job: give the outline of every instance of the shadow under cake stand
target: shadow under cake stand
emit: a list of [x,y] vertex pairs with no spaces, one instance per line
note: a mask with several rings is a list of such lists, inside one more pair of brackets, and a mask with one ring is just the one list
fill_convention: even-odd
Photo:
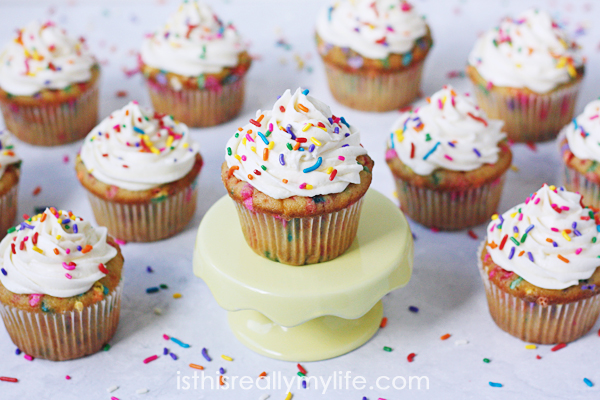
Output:
[[383,315],[382,296],[407,284],[411,277],[414,251],[412,234],[404,216],[396,205],[379,192],[370,189],[365,196],[356,239],[345,253],[332,261],[300,267],[291,266],[272,261],[258,255],[246,244],[232,198],[225,196],[211,207],[200,224],[193,259],[194,273],[205,281],[219,305],[228,311],[229,325],[235,336],[250,349],[265,356],[285,361],[319,361],[339,356],[362,346],[378,331]]

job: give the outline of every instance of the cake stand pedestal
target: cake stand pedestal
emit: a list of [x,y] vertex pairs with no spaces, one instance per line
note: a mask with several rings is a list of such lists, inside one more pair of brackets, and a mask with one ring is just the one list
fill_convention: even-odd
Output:
[[194,273],[205,281],[219,305],[229,311],[229,324],[235,336],[245,345],[257,353],[276,359],[290,361],[317,361],[339,356],[360,347],[377,332],[383,315],[382,296],[407,284],[411,277],[414,251],[412,235],[406,219],[398,207],[383,195],[370,189],[365,196],[357,237],[349,249],[341,256],[328,262],[299,267],[285,265],[263,258],[255,253],[245,242],[233,201],[226,195],[208,210],[200,225],[194,253]]

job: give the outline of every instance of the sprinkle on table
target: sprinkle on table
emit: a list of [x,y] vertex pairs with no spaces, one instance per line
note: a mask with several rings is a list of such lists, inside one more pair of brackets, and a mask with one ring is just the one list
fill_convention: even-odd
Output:
[[288,392],[286,396],[285,400],[291,400],[293,396],[291,392]]
[[583,378],[583,382],[589,387],[593,387],[594,385],[591,381],[591,380],[587,378]]
[[182,347],[184,348],[188,348],[191,347],[190,345],[183,342],[178,339],[174,338],[175,337],[170,337],[170,340]]
[[383,317],[380,324],[380,328],[385,328],[387,325],[388,320],[387,317]]
[[503,387],[504,386],[500,383],[492,382],[490,380],[489,385],[489,386],[499,388]]
[[220,356],[223,358],[221,359],[223,359],[230,362],[233,361],[233,358],[230,357],[225,355]]
[[384,345],[383,350],[387,352],[392,352],[392,348],[387,346],[385,346]]
[[550,350],[554,352],[564,348],[567,346],[566,343],[560,343],[558,344]]
[[528,345],[526,345],[525,348],[529,350],[533,350],[537,349],[537,346],[532,344]]
[[485,363],[489,363],[492,361],[490,359],[486,358],[484,358],[483,361]]
[[16,378],[0,376],[0,381],[16,383],[18,382],[18,379]]
[[305,375],[307,374],[307,372],[304,367],[300,364],[298,362],[297,366],[298,370]]
[[410,353],[407,357],[407,361],[409,362],[413,362],[415,357],[416,357],[416,353]]
[[451,336],[451,334],[447,333],[440,337],[440,339],[444,341],[445,340],[449,339]]
[[191,363],[190,365],[189,363],[189,367],[193,368],[194,369],[200,370],[204,370],[204,367],[203,366]]
[[158,359],[158,356],[156,355],[152,355],[154,356],[151,356],[143,360],[143,363],[146,364],[147,364]]
[[209,355],[208,356],[207,349],[205,348],[203,348],[201,352],[202,356],[209,362],[213,361],[212,360]]
[[[409,306],[408,308],[410,312],[414,313],[418,313],[419,311],[419,309],[417,307],[413,306]],[[600,336],[600,331],[599,334]]]

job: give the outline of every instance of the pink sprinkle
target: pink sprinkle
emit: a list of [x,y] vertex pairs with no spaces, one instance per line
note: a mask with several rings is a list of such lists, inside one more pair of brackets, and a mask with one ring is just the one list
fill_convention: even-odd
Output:
[[577,254],[575,255],[579,255],[582,251],[582,248],[577,248],[579,249],[576,249],[575,253]]
[[438,105],[439,109],[443,109],[443,103],[441,99],[438,99]]
[[493,84],[491,81],[487,83],[486,88],[487,90],[491,90],[493,88]]
[[519,214],[518,220],[521,221],[522,221],[523,217],[523,214]]
[[444,157],[449,160],[452,161],[453,161],[453,158],[446,154],[445,153]]
[[[497,271],[497,269],[493,269],[491,272],[490,270],[489,277],[491,279],[496,275]],[[488,255],[487,253],[486,255]]]
[[536,198],[535,202],[534,203],[536,206],[540,201],[541,199],[540,198]]
[[432,226],[431,231],[435,233],[440,232],[440,229],[436,228],[437,227],[433,227]]
[[119,400],[117,397],[111,396],[111,400]]
[[558,229],[553,227],[553,228],[550,229],[554,232],[559,232],[559,230]]
[[342,161],[345,161],[345,157],[341,156],[338,156],[338,159]]
[[145,364],[147,364],[159,358],[158,357],[157,355],[156,355],[152,355],[154,356],[151,356],[147,358],[142,362]]
[[599,116],[600,115],[595,115],[591,117],[590,116],[590,120],[593,120],[598,118]]
[[561,206],[560,208],[565,211],[568,211],[570,208],[567,206]]
[[241,157],[242,161],[246,161],[247,159],[248,158],[244,155],[242,156]]
[[70,271],[75,269],[76,267],[76,265],[70,265],[65,262],[62,263],[63,268],[64,268]]
[[33,361],[33,357],[30,355],[26,354],[25,353],[24,358],[29,361]]
[[299,187],[301,189],[305,189],[307,184],[306,183],[302,183]]
[[126,241],[119,239],[114,238],[115,243],[119,244],[120,245],[125,245],[126,243]]
[[170,340],[170,337],[168,335],[164,334],[163,335],[164,340],[168,340],[166,341]]
[[66,380],[71,380],[71,377],[68,375],[66,375],[65,379],[66,377]]
[[528,203],[529,203],[530,199],[531,198],[527,198],[525,201],[526,206]]
[[32,307],[34,307],[38,305],[41,299],[42,295],[40,294],[31,294],[29,297],[29,305]]
[[251,136],[247,133],[246,136],[247,140],[252,141],[250,142],[254,142],[254,141]]
[[66,156],[63,156],[63,163],[67,164],[68,162],[69,164],[70,159],[68,155],[64,155]]
[[399,156],[398,155],[396,151],[397,150],[391,149],[390,149],[386,151],[385,157],[386,161],[393,159]]
[[66,273],[65,276],[67,279],[72,279],[72,276],[70,274]]
[[66,254],[70,254],[70,249],[66,248],[65,250]]

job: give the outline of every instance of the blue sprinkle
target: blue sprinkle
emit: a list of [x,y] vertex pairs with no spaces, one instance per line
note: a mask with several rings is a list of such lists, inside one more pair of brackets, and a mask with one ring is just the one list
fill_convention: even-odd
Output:
[[269,141],[267,139],[261,132],[257,132],[257,133],[263,141],[266,144],[264,145],[269,145]]
[[428,157],[435,152],[440,144],[440,142],[437,142],[435,146],[423,157],[423,160],[427,160]]
[[141,134],[145,134],[145,132],[141,129],[137,127],[134,126],[133,129],[134,131],[139,133]]
[[303,152],[301,151],[305,151],[306,150],[302,147],[299,147],[298,151]]
[[7,276],[7,271],[3,268],[0,269],[3,275],[6,276]]
[[81,246],[77,246],[77,250],[80,251],[82,250],[82,247]]
[[473,150],[478,157],[481,157],[481,153],[475,148]]
[[27,228],[30,229],[34,229],[34,226],[28,224],[24,222],[23,222],[19,225],[21,226],[21,230],[23,230]]
[[153,271],[152,267],[151,266],[147,266],[146,270],[147,270],[148,273],[152,273]]
[[340,120],[341,122],[349,128],[350,128],[350,126],[346,121],[344,117],[341,117]]
[[416,307],[414,306],[410,306],[408,307],[409,311],[410,311],[414,313],[418,313],[419,311],[420,310]]
[[73,231],[74,233],[78,233],[78,228],[76,224],[74,224],[73,227]]
[[453,148],[455,148],[455,144],[451,142],[448,142],[448,145]]
[[219,370],[220,375],[221,374],[225,374],[225,371],[223,367],[222,366]]
[[553,242],[553,247],[558,247],[558,244],[555,242]]
[[515,248],[514,245],[511,249],[510,253],[508,257],[509,261],[510,260],[514,257],[515,252]]
[[67,224],[71,222],[71,220],[67,218],[67,219],[62,220],[62,224]]
[[293,132],[292,130],[292,126],[290,125],[288,125],[286,129],[287,132],[291,135],[291,139],[294,140],[296,139],[296,137]]
[[574,120],[572,121],[574,125],[575,130],[579,129],[578,128],[578,124],[576,119],[572,119]]
[[188,348],[191,346],[188,344],[184,343],[181,341],[175,338],[171,337],[170,340],[182,347],[184,348]]
[[596,228],[599,233],[600,231],[600,225],[597,225]]
[[168,355],[169,351],[168,348],[165,347],[163,353],[163,355]]
[[307,89],[301,92],[303,93],[301,94],[305,95],[305,96],[309,94],[309,90]]
[[582,234],[576,229],[574,229],[573,232],[575,235],[576,236],[581,236]]
[[150,294],[159,292],[159,288],[157,287],[149,287],[151,288],[147,288],[146,291],[147,294]]
[[213,361],[212,360],[209,356],[207,352],[207,349],[205,348],[203,348],[201,353],[204,358],[209,362]]
[[504,386],[500,383],[493,382],[489,382],[489,385],[492,387],[502,387]]
[[519,233],[518,227],[516,226],[514,226],[513,229],[514,233]]
[[527,234],[535,227],[533,224],[531,225],[525,230],[525,234]]
[[285,166],[284,156],[282,152],[279,157],[279,161],[282,166]]
[[534,262],[534,260],[533,256],[531,252],[528,252],[528,256],[531,262]]
[[308,173],[314,171],[320,167],[322,163],[322,157],[319,157],[314,165],[303,170],[303,173]]
[[18,348],[16,348],[15,353],[16,355],[20,355],[21,354],[21,350]]
[[329,123],[333,125],[334,123],[333,119],[332,118],[328,118],[328,121],[331,122]]
[[340,132],[339,127],[335,127],[334,132],[334,133],[339,134]]
[[313,144],[312,143],[309,147],[309,152],[313,152],[315,148],[315,145]]
[[572,229],[576,229],[577,227],[577,223],[575,220],[572,224]]
[[173,360],[177,360],[178,358],[174,353],[170,353],[170,355]]
[[305,390],[307,387],[307,385],[305,380],[303,380],[302,382],[302,386]]
[[592,382],[587,378],[584,378],[583,381],[587,386],[592,387],[594,386]]
[[348,146],[350,145],[346,144],[340,147],[343,147],[341,148],[346,147],[350,147]]
[[394,133],[390,133],[390,137],[391,149],[395,149],[394,137]]
[[350,135],[350,133],[346,133],[345,136],[345,137],[349,137]]

